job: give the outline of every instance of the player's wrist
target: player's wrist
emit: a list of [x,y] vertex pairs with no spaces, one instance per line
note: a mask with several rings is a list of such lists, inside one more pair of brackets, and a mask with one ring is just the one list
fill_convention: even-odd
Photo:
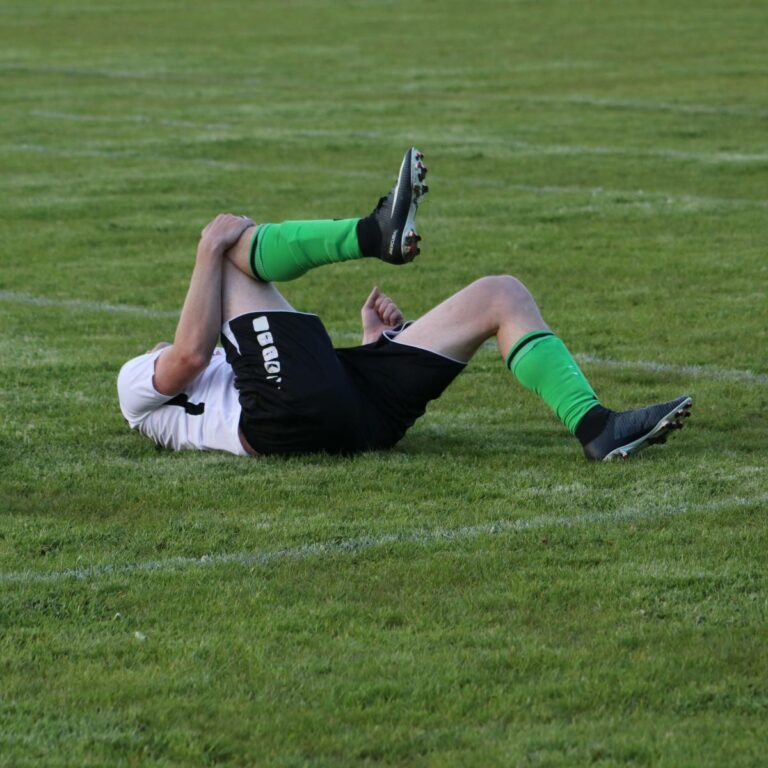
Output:
[[224,244],[202,240],[198,243],[197,256],[198,261],[215,260],[220,260],[223,256],[226,250]]

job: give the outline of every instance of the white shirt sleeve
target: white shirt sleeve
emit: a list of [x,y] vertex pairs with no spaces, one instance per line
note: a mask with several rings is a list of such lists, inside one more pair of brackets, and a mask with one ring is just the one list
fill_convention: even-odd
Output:
[[130,427],[134,428],[142,422],[150,413],[170,400],[170,396],[157,391],[153,384],[155,362],[163,349],[147,353],[132,359],[123,365],[118,376],[117,382],[118,396],[121,410]]

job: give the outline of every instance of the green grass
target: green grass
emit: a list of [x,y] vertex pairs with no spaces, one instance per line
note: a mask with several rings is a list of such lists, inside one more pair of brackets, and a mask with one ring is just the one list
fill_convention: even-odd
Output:
[[[761,2],[408,2],[47,2],[11,0],[0,7],[0,167],[0,766],[354,765],[477,766],[755,766],[764,764],[768,710],[768,566],[766,225],[768,12]],[[296,306],[320,313],[343,344],[357,328],[357,308],[374,282],[396,298],[411,318],[483,273],[512,273],[524,279],[609,406],[628,407],[689,392],[697,399],[685,432],[631,463],[591,467],[545,406],[519,387],[487,348],[393,452],[356,457],[250,461],[224,455],[175,455],[159,451],[125,427],[116,404],[115,377],[123,361],[173,333],[201,227],[218,211],[247,212],[258,220],[364,214],[389,185],[404,147],[413,142],[429,156],[431,192],[420,213],[425,253],[401,271],[367,260],[315,272],[284,289]]]

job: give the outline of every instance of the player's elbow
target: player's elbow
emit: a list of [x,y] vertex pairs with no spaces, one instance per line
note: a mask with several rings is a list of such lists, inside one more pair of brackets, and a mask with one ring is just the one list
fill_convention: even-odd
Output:
[[181,392],[204,370],[208,363],[208,357],[193,350],[187,351],[180,350],[174,346],[160,356],[157,361],[153,381],[156,391],[169,396],[173,396]]
[[210,355],[206,355],[198,350],[178,351],[177,364],[179,371],[184,373],[185,378],[193,379],[205,369],[210,360]]

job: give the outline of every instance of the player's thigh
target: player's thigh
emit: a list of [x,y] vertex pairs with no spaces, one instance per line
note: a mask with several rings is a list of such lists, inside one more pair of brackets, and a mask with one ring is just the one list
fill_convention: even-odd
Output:
[[427,349],[463,362],[467,362],[484,341],[496,335],[503,355],[507,353],[514,341],[530,331],[547,327],[531,294],[519,280],[506,274],[480,278],[449,298],[422,317],[398,336],[398,342]]
[[273,310],[293,311],[293,308],[272,283],[265,283],[249,277],[228,260],[224,259],[223,263],[222,298],[222,315],[225,322],[246,313]]
[[434,352],[461,362],[467,362],[481,345],[494,331],[484,308],[477,303],[469,290],[464,289],[446,300],[417,320],[397,336],[397,342]]

